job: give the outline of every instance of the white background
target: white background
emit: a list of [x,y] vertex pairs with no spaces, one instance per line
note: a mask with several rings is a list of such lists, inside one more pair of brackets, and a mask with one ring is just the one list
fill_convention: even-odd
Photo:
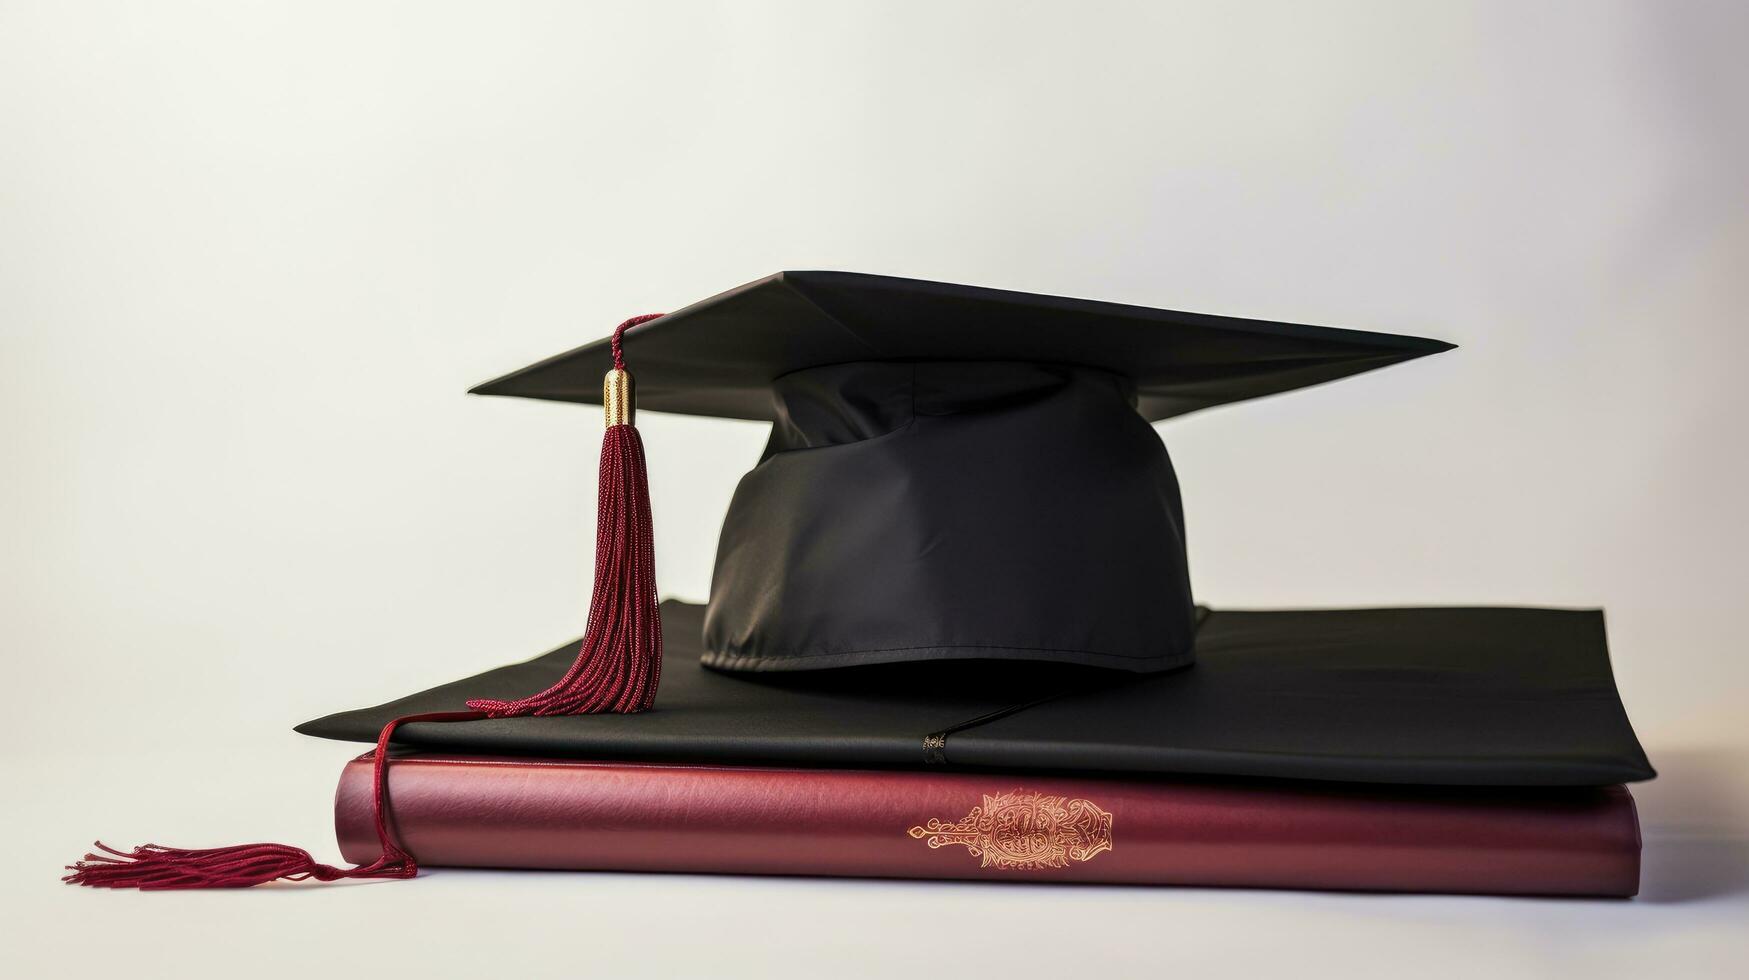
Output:
[[[2,951],[28,975],[503,976],[768,973],[930,976],[1316,975],[1718,975],[1749,946],[1749,738],[1744,608],[1749,107],[1745,6],[1725,3],[547,3],[0,3],[0,633],[5,669]],[[1624,701],[1663,777],[1641,788],[1647,893],[1630,903],[436,871],[418,882],[155,896],[71,890],[54,879],[93,837],[201,846],[260,839],[302,843],[334,861],[328,794],[352,746],[298,738],[290,725],[536,654],[581,631],[591,541],[599,413],[575,406],[464,397],[467,386],[601,335],[624,315],[669,309],[786,267],[842,269],[1441,337],[1460,350],[1342,383],[1163,424],[1184,484],[1197,597],[1217,606],[1497,603],[1605,606]],[[727,496],[764,441],[761,425],[645,415],[663,591],[702,599]]]

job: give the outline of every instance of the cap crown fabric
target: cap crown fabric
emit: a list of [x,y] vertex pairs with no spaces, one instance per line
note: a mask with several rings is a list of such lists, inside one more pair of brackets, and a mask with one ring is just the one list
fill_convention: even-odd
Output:
[[1143,672],[1179,666],[1191,661],[1194,631],[1179,488],[1164,444],[1135,408],[1135,391],[1129,379],[1091,368],[1006,362],[882,362],[806,369],[773,382],[777,417],[765,456],[739,483],[722,532],[704,631],[704,664],[731,670],[796,670],[909,660],[964,659],[1053,660]]

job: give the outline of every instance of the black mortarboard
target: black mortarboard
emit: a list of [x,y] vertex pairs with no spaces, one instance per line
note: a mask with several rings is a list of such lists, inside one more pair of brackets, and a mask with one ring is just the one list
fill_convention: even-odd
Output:
[[[1339,378],[1451,348],[1438,340],[1196,314],[947,284],[835,272],[784,272],[736,288],[635,328],[626,344],[635,349],[640,408],[773,421],[765,455],[740,483],[723,528],[703,639],[705,664],[725,670],[805,670],[882,662],[945,659],[1046,660],[1148,672],[1183,665],[1193,657],[1193,615],[1178,486],[1167,451],[1148,421]],[[600,403],[614,345],[604,339],[481,385],[477,393]]]

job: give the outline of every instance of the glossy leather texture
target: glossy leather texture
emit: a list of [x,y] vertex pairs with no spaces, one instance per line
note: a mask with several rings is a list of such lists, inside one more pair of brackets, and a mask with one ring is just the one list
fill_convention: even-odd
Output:
[[[1632,798],[1624,787],[1508,791],[1385,789],[1253,781],[1157,781],[1072,778],[1045,774],[862,771],[715,767],[414,755],[392,761],[388,807],[397,837],[423,865],[1119,883],[1531,895],[1629,896],[1637,891],[1640,842]],[[335,803],[340,849],[350,861],[367,860],[377,852],[370,811],[371,766],[367,755],[345,768]]]

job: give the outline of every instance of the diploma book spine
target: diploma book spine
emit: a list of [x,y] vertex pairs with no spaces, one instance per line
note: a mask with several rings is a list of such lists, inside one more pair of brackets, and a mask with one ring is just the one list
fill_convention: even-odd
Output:
[[[389,776],[389,818],[399,841],[425,866],[770,874],[1540,895],[1632,896],[1638,889],[1640,841],[1633,801],[1625,787],[1553,791],[1437,791],[1273,783],[1170,782],[996,773],[783,769],[412,755],[393,759]],[[375,853],[369,755],[345,768],[336,797],[336,829],[343,855],[357,862]]]

